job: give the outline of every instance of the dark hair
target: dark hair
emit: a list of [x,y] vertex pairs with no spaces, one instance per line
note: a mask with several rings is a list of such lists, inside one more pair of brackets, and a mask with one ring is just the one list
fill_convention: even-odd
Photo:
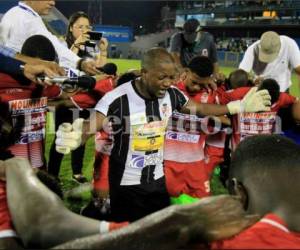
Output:
[[245,71],[241,69],[238,69],[230,73],[227,83],[228,83],[230,89],[234,89],[242,87],[252,86],[252,82],[250,81],[248,77],[248,73]]
[[268,79],[263,80],[263,82],[258,86],[258,90],[264,90],[264,89],[268,90],[269,93],[271,97],[271,103],[272,105],[276,102],[278,101],[280,94],[280,89],[279,85],[276,80],[270,78]]
[[188,64],[187,67],[194,73],[195,73],[200,77],[208,77],[212,75],[213,73],[214,67],[212,62],[208,57],[204,56],[197,56],[193,58],[192,59]]
[[72,14],[69,19],[69,23],[67,29],[66,36],[66,40],[68,48],[71,48],[75,40],[71,31],[71,28],[74,24],[79,18],[85,18],[89,20],[89,19],[88,15],[85,12],[79,11]]
[[[299,183],[300,171],[300,146],[295,143],[291,140],[283,136],[275,135],[258,135],[249,137],[242,141],[238,146],[232,157],[229,174],[230,178],[237,178],[240,182],[247,178],[258,188],[272,188],[274,192],[283,186],[287,189],[294,190],[293,184]],[[278,188],[274,188],[276,184]],[[274,183],[274,186],[269,185]]]
[[57,61],[57,55],[54,47],[51,41],[46,37],[42,35],[34,35],[30,37],[29,37],[24,43],[21,50],[21,54],[32,57],[37,58],[48,61]]

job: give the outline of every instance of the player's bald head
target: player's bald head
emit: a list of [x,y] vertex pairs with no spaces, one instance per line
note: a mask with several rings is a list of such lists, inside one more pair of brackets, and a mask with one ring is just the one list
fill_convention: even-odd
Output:
[[154,48],[149,49],[144,55],[142,59],[141,65],[143,70],[144,69],[147,70],[155,68],[160,64],[165,63],[174,63],[174,60],[172,56],[166,49],[158,47],[154,47]]

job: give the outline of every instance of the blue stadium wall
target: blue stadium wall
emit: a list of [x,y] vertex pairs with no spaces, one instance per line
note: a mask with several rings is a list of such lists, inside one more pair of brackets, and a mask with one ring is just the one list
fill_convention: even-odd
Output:
[[123,43],[121,42],[127,43],[132,42],[133,38],[133,32],[132,28],[125,26],[124,27],[120,26],[99,25],[94,25],[93,28],[93,30],[100,32],[102,32],[104,37],[108,39],[109,42],[119,43]]

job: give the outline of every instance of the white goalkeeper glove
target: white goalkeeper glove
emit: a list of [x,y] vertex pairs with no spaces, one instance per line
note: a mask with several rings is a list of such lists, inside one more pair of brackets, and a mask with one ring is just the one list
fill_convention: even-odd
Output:
[[64,123],[60,125],[57,132],[56,133],[56,137],[57,137],[55,142],[56,144],[56,151],[62,154],[68,154],[73,150],[77,149],[81,144],[82,132],[82,128],[84,119],[80,118],[74,121],[73,124],[68,123]]
[[263,90],[257,91],[257,87],[252,87],[244,97],[242,100],[233,101],[227,104],[228,109],[230,114],[235,114],[245,112],[253,112],[266,111],[270,111],[271,101],[271,97],[268,92],[267,90]]

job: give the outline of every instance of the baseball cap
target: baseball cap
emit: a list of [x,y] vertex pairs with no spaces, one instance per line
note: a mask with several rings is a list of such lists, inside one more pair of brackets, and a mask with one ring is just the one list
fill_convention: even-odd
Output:
[[275,60],[278,55],[280,51],[281,45],[280,37],[277,33],[272,31],[268,31],[268,32],[263,33],[260,40],[259,53],[259,60],[262,62],[269,63]]
[[117,70],[117,66],[113,63],[106,63],[105,65],[97,69],[104,73],[108,75],[116,75]]
[[197,33],[200,29],[200,24],[198,20],[193,18],[192,19],[188,19],[184,24],[183,28],[184,32],[183,31],[184,37],[184,38],[188,43],[192,43],[196,40],[197,34]]

